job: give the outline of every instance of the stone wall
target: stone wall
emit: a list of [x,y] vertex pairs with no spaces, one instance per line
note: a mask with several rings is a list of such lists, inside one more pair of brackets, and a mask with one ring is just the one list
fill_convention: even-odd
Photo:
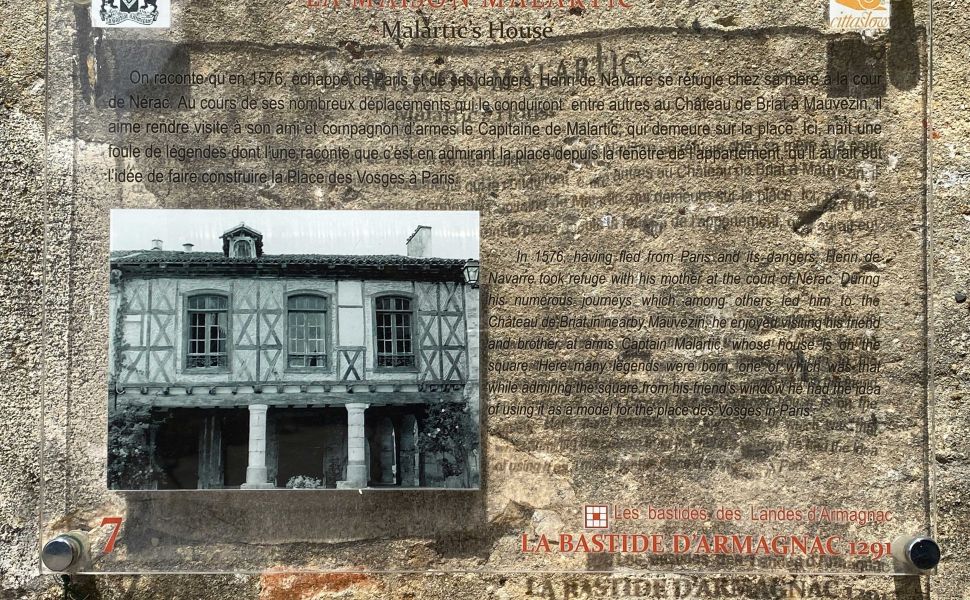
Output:
[[[81,212],[73,223],[57,220],[65,213],[60,194],[71,191],[70,183],[59,178],[48,182],[55,192],[49,204],[43,203],[45,63],[43,6],[0,5],[0,20],[8,44],[0,63],[0,93],[4,102],[0,116],[0,185],[4,292],[0,300],[6,392],[0,408],[3,481],[0,488],[0,595],[13,598],[61,597],[56,580],[37,576],[40,424],[39,404],[44,384],[48,396],[64,393],[66,414],[46,414],[48,425],[79,417],[71,413],[95,405],[94,397],[71,398],[71,357],[59,353],[77,342],[64,326],[69,316],[87,314],[88,276],[78,277],[76,287],[48,286],[45,299],[44,274],[55,276],[92,265],[76,265],[68,254],[74,227],[97,227],[98,215]],[[967,2],[935,5],[930,174],[936,185],[933,209],[931,330],[936,403],[931,413],[936,487],[936,523],[944,555],[939,575],[930,580],[878,577],[753,577],[713,576],[700,579],[676,578],[663,589],[701,589],[701,597],[738,597],[740,589],[751,590],[746,597],[775,598],[793,583],[824,597],[908,598],[920,590],[931,598],[954,600],[970,597],[970,541],[967,496],[970,474],[966,400],[970,272],[966,258],[967,188],[970,183],[970,127],[965,106],[968,71],[965,50],[970,31],[965,13]],[[81,597],[98,598],[306,598],[348,594],[364,598],[525,597],[648,596],[662,578],[599,574],[558,576],[516,572],[515,563],[495,564],[505,575],[391,576],[347,574],[192,577],[96,577],[77,581]],[[739,38],[768,27],[777,43],[794,47],[817,27],[818,8],[814,3],[789,7],[676,3],[660,7],[633,24],[604,21],[598,28],[627,27],[627,34],[671,33],[659,46],[647,42],[643,51],[660,61],[671,51],[703,52],[706,38],[675,36],[677,30],[729,28]],[[554,504],[559,482],[552,478],[531,477],[503,489],[529,490],[525,494],[492,499],[504,509],[491,512],[490,528],[521,521],[524,513],[553,516],[542,509]],[[70,489],[68,473],[44,482],[50,494],[78,503],[90,491]],[[920,68],[891,53],[897,89],[907,89],[907,77]],[[310,543],[289,549],[281,564],[304,563],[322,550]],[[326,26],[335,39],[351,39],[359,23],[337,21]],[[251,18],[248,12],[225,8],[218,10],[225,23]],[[54,460],[72,451],[59,440],[53,440]],[[256,39],[280,34],[268,27],[252,27]],[[42,353],[47,353],[48,380],[38,378]],[[578,30],[567,15],[556,15],[566,32]],[[908,2],[897,2],[892,9],[900,15],[912,9]],[[62,162],[62,147],[51,147],[48,154]],[[351,208],[362,204],[337,198],[336,205]],[[66,66],[57,62],[50,67],[53,77]],[[486,559],[491,549],[486,544],[477,551]],[[426,558],[418,553],[412,558],[419,567]],[[219,30],[208,36],[219,42]],[[899,290],[918,295],[918,289]],[[773,60],[784,60],[782,51]]]

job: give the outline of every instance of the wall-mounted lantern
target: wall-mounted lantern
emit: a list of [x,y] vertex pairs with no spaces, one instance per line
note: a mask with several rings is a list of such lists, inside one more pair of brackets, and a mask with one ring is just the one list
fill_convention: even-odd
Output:
[[479,285],[480,262],[478,260],[470,259],[466,263],[463,270],[465,281],[468,284],[473,288],[477,289]]

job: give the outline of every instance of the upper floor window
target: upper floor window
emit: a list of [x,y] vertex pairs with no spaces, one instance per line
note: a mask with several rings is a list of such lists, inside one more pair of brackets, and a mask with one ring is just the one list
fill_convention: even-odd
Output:
[[376,298],[376,367],[415,367],[415,357],[412,339],[412,322],[413,316],[411,299],[403,296],[384,296]]
[[288,339],[288,367],[308,367],[323,368],[327,367],[326,333],[327,329],[327,298],[313,295],[295,295],[288,298],[287,311]]
[[224,296],[208,294],[189,297],[187,307],[188,338],[186,368],[228,367],[227,343],[228,311],[228,299]]

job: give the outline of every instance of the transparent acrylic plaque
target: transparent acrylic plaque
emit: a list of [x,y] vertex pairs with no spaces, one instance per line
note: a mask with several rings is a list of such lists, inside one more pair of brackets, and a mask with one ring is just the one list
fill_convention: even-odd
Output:
[[[926,181],[927,7],[794,7],[786,14],[685,17],[652,5],[505,7],[472,2],[429,9],[373,5],[224,5],[196,2],[50,4],[42,539],[71,530],[88,532],[91,553],[77,568],[91,573],[320,571],[389,572],[897,573],[904,568],[888,555],[893,540],[931,531],[931,393],[926,324],[930,198]],[[860,10],[874,30],[846,31],[845,11]]]

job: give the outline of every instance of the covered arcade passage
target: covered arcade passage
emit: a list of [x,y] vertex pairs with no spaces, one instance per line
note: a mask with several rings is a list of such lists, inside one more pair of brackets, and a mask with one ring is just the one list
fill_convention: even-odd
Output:
[[177,408],[153,411],[152,444],[156,484],[159,489],[207,489],[311,487],[334,488],[441,486],[446,483],[439,455],[420,452],[419,436],[428,407],[421,404],[372,406],[361,403],[321,407],[270,407],[263,405],[229,408]]

